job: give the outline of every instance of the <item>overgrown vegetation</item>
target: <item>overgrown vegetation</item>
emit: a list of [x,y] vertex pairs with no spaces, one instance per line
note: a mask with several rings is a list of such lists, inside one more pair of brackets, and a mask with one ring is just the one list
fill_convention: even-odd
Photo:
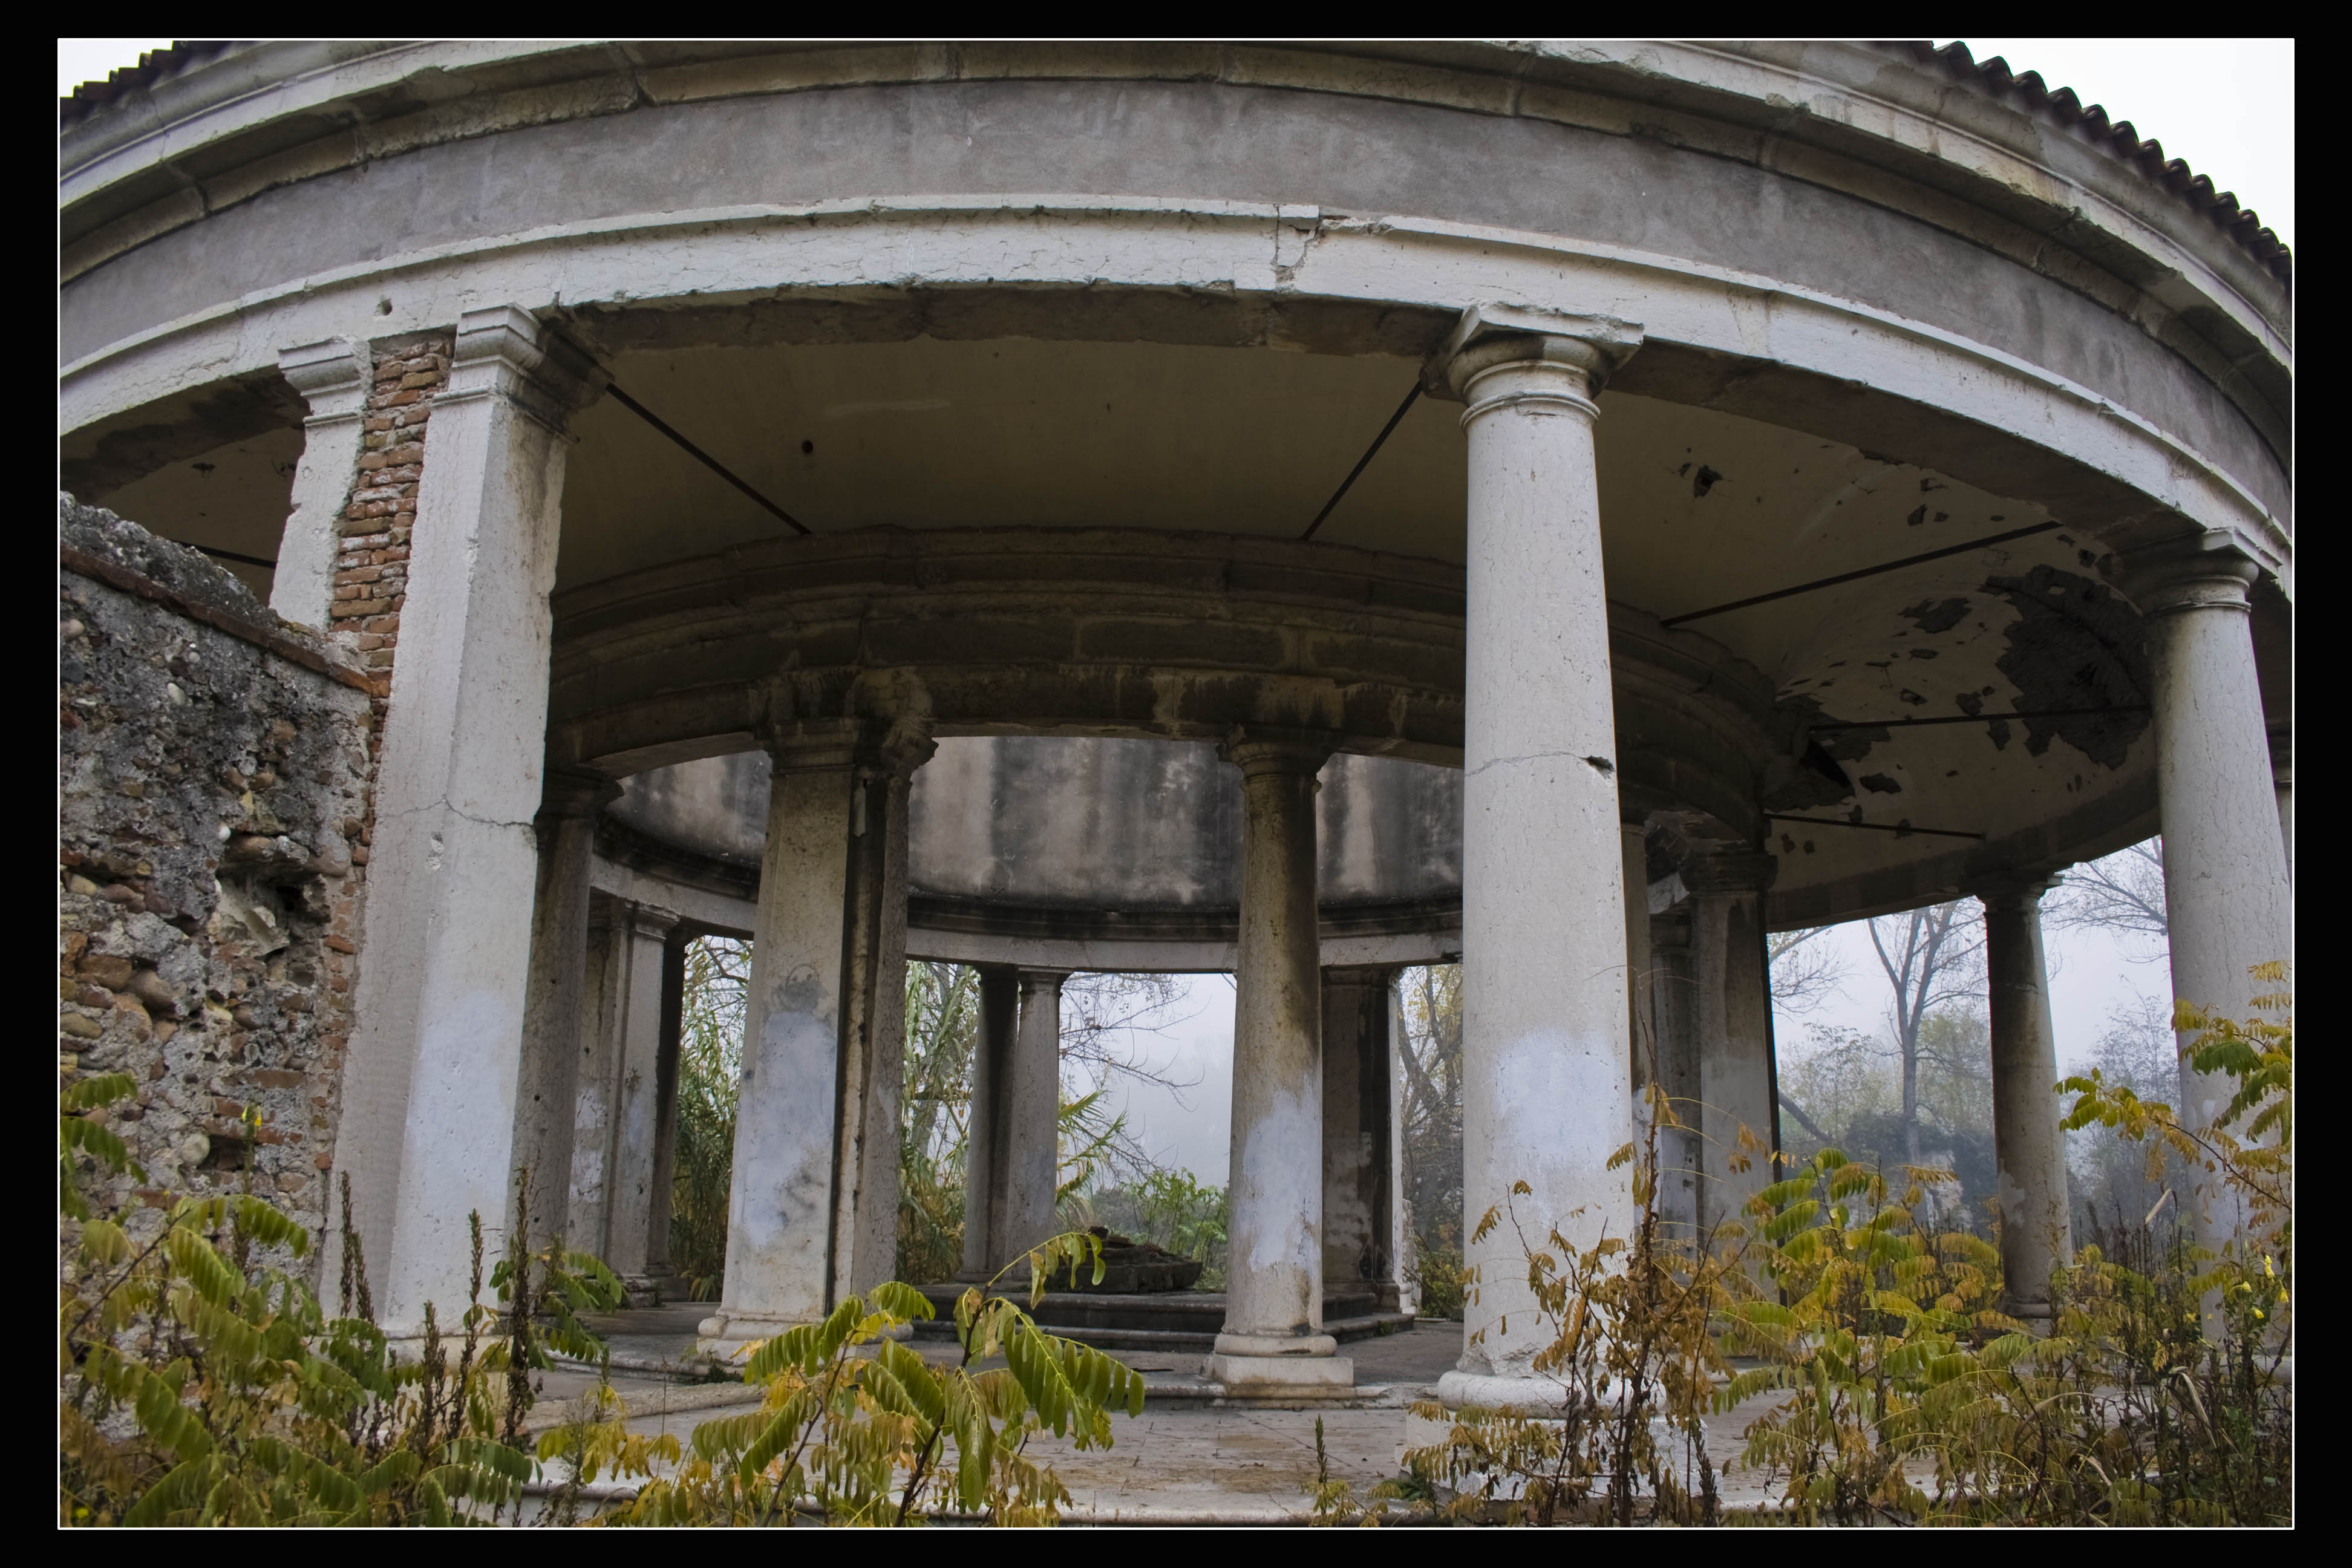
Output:
[[343,1185],[341,1301],[331,1315],[290,1268],[309,1252],[310,1236],[250,1189],[230,1195],[92,1212],[75,1178],[79,1157],[116,1172],[136,1171],[101,1115],[134,1086],[113,1074],[73,1081],[61,1095],[62,1214],[80,1233],[61,1291],[59,1520],[68,1525],[461,1524],[519,1517],[532,1463],[520,1436],[549,1350],[594,1362],[604,1353],[577,1314],[619,1304],[620,1283],[598,1260],[560,1248],[498,1259],[488,1281],[499,1308],[483,1300],[483,1230],[476,1214],[469,1297],[450,1333],[428,1302],[420,1343],[398,1352],[375,1320],[359,1237],[350,1229],[348,1179]]
[[[1003,1525],[1053,1524],[1070,1497],[1056,1475],[1025,1457],[1030,1439],[1048,1429],[1083,1449],[1111,1446],[1110,1412],[1141,1413],[1142,1378],[1102,1352],[1044,1332],[1020,1306],[977,1287],[963,1292],[954,1313],[961,1358],[951,1365],[931,1363],[890,1333],[916,1319],[932,1317],[931,1303],[911,1287],[893,1282],[844,1301],[824,1322],[793,1329],[759,1344],[744,1370],[745,1382],[765,1387],[759,1410],[701,1423],[688,1438],[629,1433],[620,1401],[604,1387],[589,1419],[550,1433],[540,1444],[541,1458],[564,1463],[575,1499],[580,1485],[610,1479],[640,1486],[600,1521],[616,1525],[789,1524],[806,1519],[838,1524],[903,1525],[948,1512]],[[1028,1255],[1033,1306],[1055,1269],[1102,1268],[1099,1245],[1091,1236],[1062,1235]],[[975,1371],[977,1364],[1001,1353],[1003,1367]]]
[[689,1300],[717,1300],[722,1288],[751,951],[747,942],[706,935],[686,944],[672,1162],[670,1257],[672,1269],[687,1281]]
[[[1779,1518],[1799,1523],[2267,1524],[2292,1522],[2292,1067],[2291,999],[2282,992],[2256,998],[2254,1019],[2212,1018],[2184,1004],[2176,1016],[2194,1071],[2229,1076],[2237,1092],[2214,1128],[2184,1127],[2167,1106],[2093,1073],[2066,1080],[2070,1129],[2099,1124],[2144,1151],[2152,1180],[2168,1159],[2193,1168],[2241,1205],[2240,1239],[2219,1256],[2147,1233],[2084,1247],[2053,1283],[2053,1331],[2038,1339],[1999,1312],[1999,1253],[1981,1237],[1923,1226],[1928,1190],[1955,1180],[1948,1168],[1856,1161],[1831,1147],[1793,1162],[1748,1204],[1745,1222],[1688,1243],[1663,1233],[1654,1209],[1656,1130],[1681,1121],[1654,1092],[1648,1140],[1619,1150],[1613,1163],[1631,1164],[1639,1220],[1633,1234],[1579,1248],[1553,1229],[1538,1241],[1521,1233],[1527,1283],[1550,1342],[1530,1369],[1547,1393],[1533,1410],[1415,1409],[1448,1425],[1443,1440],[1406,1455],[1412,1479],[1358,1499],[1343,1482],[1314,1488],[1318,1518],[1373,1521],[1402,1504],[1458,1520],[1717,1522],[1720,1490],[1701,1441],[1703,1417],[1779,1390],[1788,1395],[1747,1426],[1738,1465],[1775,1489]],[[1480,1232],[1523,1222],[1508,1204],[1484,1215]],[[2283,965],[2255,971],[2283,986]]]
[[[614,1477],[643,1483],[599,1522],[634,1524],[838,1522],[899,1525],[953,1511],[997,1523],[1052,1523],[1069,1495],[1054,1473],[1025,1457],[1030,1439],[1047,1429],[1084,1448],[1110,1445],[1109,1412],[1140,1413],[1141,1377],[1101,1352],[1043,1332],[1016,1304],[971,1289],[957,1304],[958,1363],[933,1366],[890,1334],[932,1309],[913,1289],[894,1283],[755,1347],[743,1377],[764,1391],[759,1410],[700,1424],[688,1440],[629,1433],[621,1399],[602,1381],[585,1413],[528,1446],[522,1436],[550,1352],[602,1364],[605,1353],[579,1314],[620,1305],[621,1284],[597,1259],[560,1248],[497,1261],[483,1300],[483,1226],[473,1215],[471,1285],[454,1348],[428,1302],[420,1342],[397,1348],[377,1323],[345,1182],[340,1310],[330,1316],[291,1266],[309,1253],[309,1235],[253,1193],[96,1214],[81,1190],[80,1162],[140,1175],[101,1114],[134,1085],[117,1075],[71,1083],[61,1096],[61,1214],[80,1234],[61,1296],[59,1521],[74,1525],[450,1524],[522,1522],[530,1487],[551,1468],[542,1521],[579,1522],[586,1484]],[[1028,1254],[1033,1304],[1055,1269],[1102,1268],[1095,1238],[1067,1234]],[[516,1212],[527,1205],[529,1173],[518,1172]]]
[[1467,1283],[1462,1255],[1463,1171],[1461,1084],[1462,994],[1459,964],[1406,968],[1398,977],[1404,1033],[1395,1055],[1402,1079],[1401,1143],[1403,1196],[1413,1256],[1404,1272],[1417,1292],[1420,1317],[1461,1319]]
[[1147,1171],[1133,1180],[1087,1194],[1086,1203],[1093,1222],[1139,1240],[1152,1243],[1177,1256],[1202,1261],[1205,1265],[1194,1288],[1212,1291],[1225,1289],[1230,1205],[1229,1189],[1199,1182],[1188,1169]]

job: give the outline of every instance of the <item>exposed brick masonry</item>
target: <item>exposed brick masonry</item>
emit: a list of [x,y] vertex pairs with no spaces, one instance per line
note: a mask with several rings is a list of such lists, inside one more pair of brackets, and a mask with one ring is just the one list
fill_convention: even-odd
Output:
[[[363,417],[363,447],[353,487],[337,528],[341,541],[336,563],[330,616],[332,634],[358,651],[365,667],[388,683],[404,602],[413,531],[433,397],[446,382],[452,342],[447,336],[433,336],[373,348],[373,380]],[[375,700],[371,749],[380,746],[385,697]]]

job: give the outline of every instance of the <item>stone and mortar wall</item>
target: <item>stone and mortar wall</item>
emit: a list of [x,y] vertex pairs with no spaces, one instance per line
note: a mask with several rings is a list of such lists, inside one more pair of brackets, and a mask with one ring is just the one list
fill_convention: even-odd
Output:
[[[371,350],[373,376],[363,416],[362,447],[352,488],[337,527],[340,542],[334,571],[329,629],[358,653],[365,668],[387,681],[394,659],[401,613],[404,605],[412,536],[433,396],[446,384],[452,344],[445,335],[377,343]],[[370,745],[379,744],[384,702],[377,699]]]
[[[251,1156],[256,1187],[315,1232],[328,1223],[333,1133],[359,949],[359,907],[370,833],[375,681],[355,668],[350,652],[272,616],[237,580],[194,551],[159,540],[135,524],[60,497],[60,1069],[129,1072],[139,1092],[106,1113],[148,1175],[140,1198],[234,1189]],[[250,1107],[260,1118],[250,1145],[242,1119]],[[93,1173],[85,1185],[95,1202],[106,1194]]]

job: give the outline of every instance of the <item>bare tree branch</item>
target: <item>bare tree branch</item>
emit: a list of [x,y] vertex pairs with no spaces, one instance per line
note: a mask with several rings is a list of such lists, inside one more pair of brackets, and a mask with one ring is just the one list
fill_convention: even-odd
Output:
[[2150,952],[2126,955],[2137,962],[2150,962],[2165,955],[2168,927],[2160,838],[2151,838],[2105,858],[2074,866],[2044,904],[2043,923],[2053,929],[2097,929],[2149,939],[2158,945]]

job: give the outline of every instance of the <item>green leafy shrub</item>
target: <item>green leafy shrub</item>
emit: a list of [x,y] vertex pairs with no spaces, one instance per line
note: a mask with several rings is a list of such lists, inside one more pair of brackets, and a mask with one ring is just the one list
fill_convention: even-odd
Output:
[[[608,1479],[642,1484],[601,1521],[613,1525],[771,1524],[807,1518],[841,1524],[904,1525],[942,1511],[1013,1526],[1055,1523],[1069,1494],[1053,1472],[1025,1457],[1029,1439],[1047,1429],[1086,1449],[1111,1446],[1109,1412],[1141,1413],[1142,1378],[1102,1352],[1044,1332],[1018,1305],[977,1287],[963,1292],[954,1311],[961,1359],[950,1366],[929,1363],[891,1332],[934,1310],[919,1291],[895,1281],[845,1300],[823,1322],[793,1329],[752,1348],[742,1376],[764,1391],[759,1410],[701,1423],[688,1439],[628,1433],[623,1405],[605,1390],[592,1418],[547,1434],[540,1456],[568,1462],[575,1486]],[[1028,1255],[1033,1306],[1056,1268],[1089,1267],[1102,1279],[1099,1242],[1076,1233],[1057,1237]],[[975,1370],[1001,1352],[1003,1367]]]
[[[1319,1520],[1375,1521],[1400,1501],[1460,1520],[1716,1522],[1721,1514],[1698,1417],[1777,1389],[1789,1396],[1748,1426],[1740,1462],[1779,1487],[1777,1518],[1797,1523],[2273,1524],[2292,1522],[2292,1131],[2293,1029],[2284,992],[2255,998],[2257,1017],[2241,1022],[2179,1007],[2190,1067],[2235,1080],[2235,1094],[2212,1128],[2189,1128],[2166,1106],[2091,1074],[2057,1086],[2075,1097],[2066,1126],[2102,1125],[2147,1148],[2151,1180],[2170,1162],[2200,1172],[2238,1211],[2237,1240],[2213,1254],[2177,1233],[2159,1245],[2146,1226],[2083,1247],[2054,1279],[2053,1331],[2040,1338],[1999,1311],[1999,1252],[1979,1236],[1923,1228],[1931,1187],[1955,1180],[1949,1168],[1880,1168],[1824,1147],[1754,1195],[1743,1223],[1689,1245],[1661,1239],[1655,1215],[1655,1128],[1675,1125],[1672,1108],[1652,1094],[1652,1137],[1618,1152],[1614,1163],[1634,1163],[1635,1233],[1578,1249],[1556,1232],[1521,1244],[1538,1313],[1553,1336],[1530,1370],[1557,1384],[1556,1410],[1546,1417],[1423,1405],[1415,1414],[1450,1423],[1443,1441],[1408,1453],[1411,1481],[1384,1484],[1361,1502],[1343,1482],[1313,1488]],[[1478,1234],[1520,1220],[1508,1205],[1484,1216]],[[2284,985],[2284,966],[2263,965],[2256,976]]]
[[118,1075],[73,1082],[61,1095],[62,1142],[68,1154],[60,1207],[80,1231],[61,1291],[59,1521],[78,1525],[454,1524],[493,1521],[520,1500],[533,1465],[519,1438],[548,1349],[594,1361],[604,1353],[577,1314],[619,1304],[620,1284],[600,1261],[555,1247],[498,1261],[489,1281],[506,1313],[482,1301],[482,1228],[474,1215],[472,1281],[454,1363],[433,1305],[426,1305],[421,1353],[400,1355],[374,1321],[345,1178],[341,1311],[329,1316],[307,1284],[285,1268],[308,1254],[309,1235],[252,1192],[94,1215],[72,1179],[77,1154],[119,1170],[132,1169],[120,1142],[96,1120],[132,1086]]

